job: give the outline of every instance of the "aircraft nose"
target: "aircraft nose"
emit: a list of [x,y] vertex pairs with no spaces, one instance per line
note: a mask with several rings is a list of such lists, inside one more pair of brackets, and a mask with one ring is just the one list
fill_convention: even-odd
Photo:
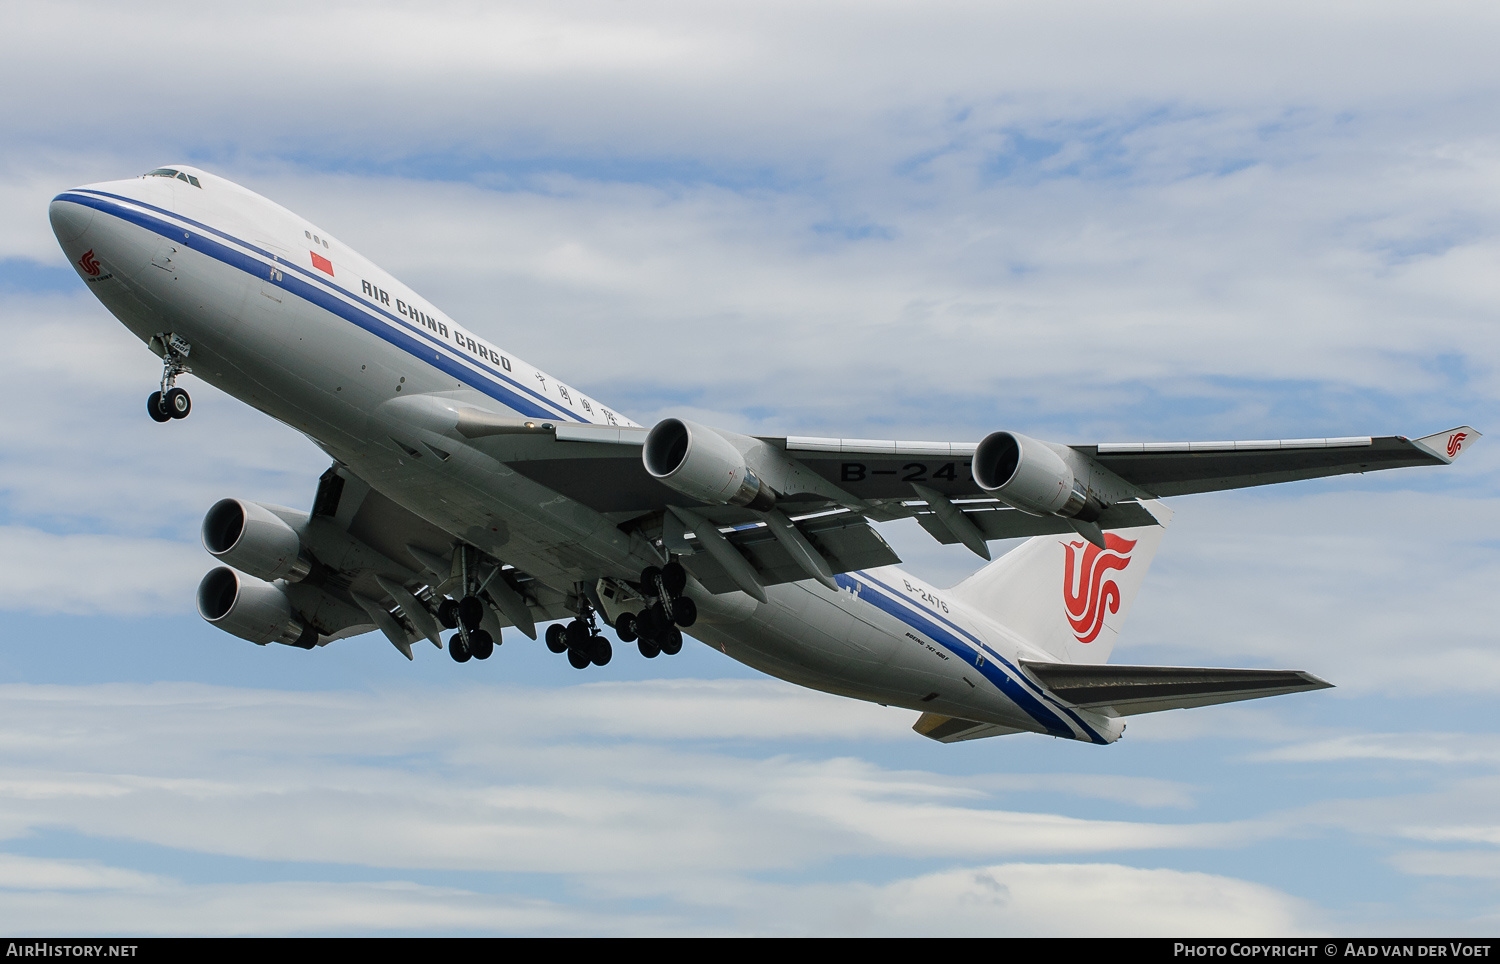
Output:
[[91,208],[67,199],[65,195],[60,195],[51,201],[49,208],[49,218],[54,234],[61,245],[67,250],[76,242],[80,241],[87,232],[94,218],[95,211]]

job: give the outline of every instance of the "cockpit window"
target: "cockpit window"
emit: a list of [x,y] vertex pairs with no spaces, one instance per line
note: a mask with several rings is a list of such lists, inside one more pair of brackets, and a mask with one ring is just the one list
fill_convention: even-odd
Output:
[[147,173],[144,177],[151,177],[156,176],[179,179],[201,189],[201,184],[195,176],[174,169],[164,168],[159,168]]

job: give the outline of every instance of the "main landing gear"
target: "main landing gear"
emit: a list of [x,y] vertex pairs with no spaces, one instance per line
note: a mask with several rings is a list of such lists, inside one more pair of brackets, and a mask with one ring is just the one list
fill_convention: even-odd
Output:
[[438,619],[446,628],[459,630],[449,639],[449,653],[453,660],[460,663],[466,662],[471,658],[482,660],[488,659],[500,641],[480,627],[485,614],[484,603],[478,594],[483,591],[483,586],[475,586],[466,552],[461,563],[465,594],[458,600],[446,599],[438,606]]
[[576,669],[584,669],[590,665],[605,666],[612,657],[612,647],[608,640],[598,632],[596,617],[592,606],[585,605],[578,617],[565,625],[554,623],[547,628],[545,638],[548,649],[555,653],[566,653],[570,664]]
[[192,372],[185,362],[192,346],[172,332],[153,336],[149,345],[162,356],[164,367],[160,390],[148,396],[148,413],[153,420],[160,422],[184,418],[191,412],[191,399],[186,391],[175,386],[176,376]]
[[649,596],[654,595],[656,600],[638,613],[623,613],[616,619],[615,628],[623,642],[636,641],[641,654],[650,659],[660,654],[675,655],[682,649],[683,638],[679,627],[688,628],[696,622],[697,608],[692,599],[682,595],[687,583],[686,572],[680,564],[674,561],[661,568],[651,566],[643,571],[640,581],[643,589]]

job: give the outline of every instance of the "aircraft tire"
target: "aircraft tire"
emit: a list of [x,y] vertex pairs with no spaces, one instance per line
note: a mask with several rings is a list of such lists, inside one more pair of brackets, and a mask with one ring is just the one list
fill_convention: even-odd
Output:
[[576,669],[586,669],[591,663],[591,659],[587,654],[575,649],[568,649],[568,662]]
[[657,581],[662,573],[661,569],[653,565],[645,568],[642,572],[640,577],[640,581],[645,592],[648,596],[657,594]]
[[660,647],[654,642],[646,638],[642,637],[637,640],[638,648],[642,656],[646,658],[654,658],[661,653]]
[[626,612],[617,617],[614,627],[621,641],[626,643],[636,641],[639,637],[636,627],[636,618],[634,614]]
[[459,621],[457,607],[457,602],[451,599],[443,599],[438,608],[437,617],[442,626],[448,629],[458,629]]
[[635,628],[638,636],[655,637],[660,636],[662,632],[670,623],[659,603],[653,605],[637,614],[635,622]]
[[152,419],[158,422],[166,422],[170,420],[171,416],[166,410],[163,404],[161,392],[157,391],[152,393],[148,398],[148,413]]
[[581,619],[575,619],[567,624],[564,637],[569,651],[587,651],[589,635],[589,625]]
[[457,614],[464,627],[472,631],[478,628],[483,620],[484,611],[483,602],[475,595],[466,595],[457,603]]
[[466,662],[471,658],[472,654],[464,640],[463,635],[459,633],[455,633],[451,638],[449,642],[449,652],[454,661],[461,663]]
[[567,651],[566,631],[562,625],[554,623],[546,628],[545,639],[547,647],[551,652],[559,654]]
[[602,666],[607,665],[612,657],[612,647],[608,640],[601,635],[593,635],[590,640],[590,658],[595,665]]
[[191,399],[184,389],[173,387],[162,398],[162,405],[165,412],[172,418],[180,419],[187,417],[191,410]]
[[675,598],[685,590],[687,582],[687,573],[680,563],[673,561],[661,569],[661,574],[663,587],[669,595]]
[[482,629],[470,631],[469,638],[469,648],[473,658],[481,660],[488,659],[493,653],[495,644],[492,635]]
[[683,637],[679,629],[674,626],[669,626],[667,630],[663,635],[660,643],[662,652],[670,656],[678,654],[682,650]]
[[697,614],[697,607],[692,599],[685,597],[673,599],[673,617],[677,625],[683,628],[688,628],[696,622]]

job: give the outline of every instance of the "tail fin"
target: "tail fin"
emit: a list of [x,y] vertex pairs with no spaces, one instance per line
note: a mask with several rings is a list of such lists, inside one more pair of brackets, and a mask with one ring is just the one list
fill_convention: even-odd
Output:
[[1021,636],[1059,661],[1075,663],[1105,663],[1173,513],[1158,502],[1143,503],[1161,525],[1117,530],[1105,533],[1106,548],[1102,550],[1079,536],[1036,536],[953,587],[948,594]]

